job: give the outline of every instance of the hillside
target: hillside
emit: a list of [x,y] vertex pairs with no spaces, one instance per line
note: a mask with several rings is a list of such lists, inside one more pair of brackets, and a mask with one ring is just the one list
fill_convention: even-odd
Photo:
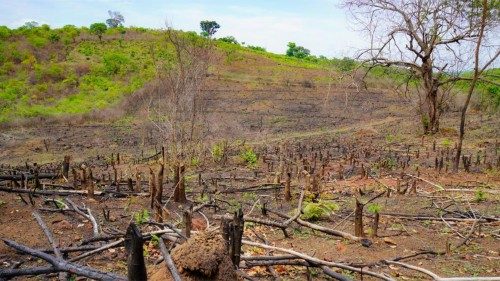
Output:
[[[415,87],[405,94],[394,87],[410,78],[406,70],[393,67],[377,67],[368,75],[363,88],[361,72],[349,72],[360,64],[353,60],[309,56],[300,58],[270,53],[259,47],[245,46],[226,40],[206,39],[192,32],[172,31],[198,48],[200,43],[209,50],[208,67],[170,81],[166,70],[187,71],[203,57],[189,54],[186,68],[175,68],[176,54],[165,32],[141,28],[114,28],[99,38],[87,29],[69,26],[59,29],[26,26],[15,30],[0,27],[0,222],[0,279],[28,280],[29,275],[54,280],[57,272],[64,270],[68,280],[97,276],[99,280],[127,280],[127,273],[144,274],[134,280],[169,280],[170,272],[178,270],[183,280],[192,273],[196,280],[235,280],[236,273],[248,280],[400,280],[428,280],[427,276],[411,267],[413,263],[440,276],[464,277],[477,276],[500,276],[498,244],[500,213],[499,87],[480,83],[467,117],[467,131],[458,173],[453,171],[460,110],[468,83],[455,85],[444,107],[439,133],[424,135]],[[160,258],[170,249],[174,267],[167,270]],[[45,252],[32,259],[33,251],[20,255],[18,244]],[[59,259],[72,269],[44,265],[49,258]],[[180,99],[173,99],[169,87],[177,87]],[[201,99],[181,99],[199,92]],[[488,74],[496,80],[497,68]],[[201,109],[190,111],[188,104]]]

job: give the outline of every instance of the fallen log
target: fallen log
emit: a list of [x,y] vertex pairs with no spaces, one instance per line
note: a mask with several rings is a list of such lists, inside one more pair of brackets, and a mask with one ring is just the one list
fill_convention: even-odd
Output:
[[[97,280],[108,281],[124,281],[128,280],[125,277],[111,273],[99,271],[99,270],[85,266],[78,265],[64,260],[59,259],[55,257],[40,251],[28,247],[11,240],[6,239],[2,239],[6,245],[19,251],[33,256],[44,260],[50,263],[54,268],[58,272],[62,271],[86,277]],[[0,277],[4,277],[2,269],[0,271]]]
[[390,277],[374,272],[350,266],[345,264],[334,262],[327,261],[312,257],[302,253],[289,249],[277,247],[246,240],[242,240],[243,244],[262,248],[281,252],[290,254],[296,256],[314,264],[320,266],[325,266],[338,268],[346,270],[379,278],[380,279],[388,281],[396,281]]
[[[20,179],[30,180],[35,178],[35,176],[34,174],[26,173],[21,174],[9,175],[0,175],[0,181],[11,180],[22,180]],[[39,173],[38,175],[38,179],[55,179],[61,176],[59,174],[51,173]]]
[[433,280],[438,281],[500,281],[500,277],[441,277],[434,273],[429,270],[419,267],[411,265],[406,263],[386,260],[385,262],[388,264],[396,265],[400,266],[417,271],[418,271],[432,277]]

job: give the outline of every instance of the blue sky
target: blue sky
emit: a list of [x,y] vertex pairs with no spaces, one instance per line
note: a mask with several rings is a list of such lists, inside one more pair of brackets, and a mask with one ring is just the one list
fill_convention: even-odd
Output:
[[360,35],[351,29],[346,13],[339,7],[339,0],[292,0],[216,1],[196,0],[192,1],[172,0],[137,1],[131,0],[16,0],[0,0],[0,25],[6,25],[10,27],[18,27],[31,20],[57,27],[69,24],[80,26],[87,26],[94,22],[105,22],[108,10],[116,10],[121,12],[125,18],[125,25],[158,28],[165,27],[165,21],[177,29],[199,31],[199,21],[207,19],[216,21],[222,26],[215,37],[231,35],[248,44],[262,46],[273,52],[285,53],[287,42],[291,41],[310,49],[313,54],[339,57],[351,55],[364,44]]

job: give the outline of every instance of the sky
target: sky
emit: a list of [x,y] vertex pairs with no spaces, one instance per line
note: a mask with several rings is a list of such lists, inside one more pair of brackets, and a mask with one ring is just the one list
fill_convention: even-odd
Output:
[[340,0],[264,0],[236,1],[224,0],[218,1],[196,0],[156,0],[150,1],[121,0],[0,0],[0,25],[6,25],[14,29],[29,21],[34,21],[56,27],[72,24],[79,26],[87,26],[95,22],[104,22],[108,17],[107,10],[120,11],[125,18],[125,26],[135,26],[155,28],[164,28],[167,23],[177,29],[200,32],[199,22],[203,20],[216,20],[221,26],[215,37],[234,36],[239,42],[264,47],[269,51],[277,53],[285,53],[287,42],[294,42],[311,50],[312,54],[334,57],[352,56],[363,44],[362,36],[352,28],[347,14],[339,5]]

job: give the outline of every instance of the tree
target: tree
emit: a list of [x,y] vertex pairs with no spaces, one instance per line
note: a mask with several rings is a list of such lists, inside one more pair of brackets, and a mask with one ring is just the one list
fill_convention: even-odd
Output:
[[159,135],[161,142],[164,146],[174,174],[174,202],[186,202],[184,178],[185,167],[189,165],[192,159],[200,156],[202,148],[202,142],[206,139],[207,128],[203,96],[205,92],[203,87],[208,75],[208,69],[212,60],[213,46],[212,41],[194,34],[179,32],[168,28],[165,34],[165,49],[170,51],[158,57],[153,54],[157,71],[157,82],[148,104],[148,117]]
[[70,39],[75,43],[76,39],[80,34],[80,30],[75,26],[73,25],[64,25],[62,29],[64,34]]
[[102,35],[106,32],[107,28],[106,24],[102,23],[94,23],[90,25],[90,33],[93,34],[97,35],[99,39],[99,41],[102,41]]
[[220,27],[220,25],[215,21],[210,21],[206,20],[200,22],[200,25],[202,32],[201,34],[205,37],[212,37],[217,31]]
[[108,24],[109,28],[114,28],[123,26],[124,20],[125,22],[123,15],[120,13],[121,12],[108,10],[108,15],[109,13],[110,18],[106,20],[107,26]]
[[233,36],[227,36],[225,37],[219,38],[218,40],[223,42],[230,43],[238,45],[239,44],[235,37]]
[[39,25],[39,23],[35,21],[28,21],[30,22],[26,22],[23,27],[27,29],[33,29],[38,27]]
[[286,55],[289,56],[299,58],[301,59],[310,56],[310,51],[307,49],[301,46],[297,46],[296,43],[292,42],[289,42],[287,46],[288,46],[288,48],[286,52]]
[[[480,66],[480,52],[485,35],[485,28],[490,25],[489,20],[494,22],[491,24],[498,26],[498,19],[491,12],[495,7],[489,6],[488,0],[482,0],[481,7],[482,10],[481,17],[474,55],[474,69],[473,73],[467,94],[467,96],[461,111],[461,116],[459,128],[459,136],[453,169],[456,172],[458,172],[464,136],[465,134],[465,123],[467,110],[473,93],[478,81],[482,79],[483,72],[496,61],[500,54],[500,47],[495,46],[496,49],[491,57],[485,62],[483,66]],[[482,80],[488,83],[494,83],[488,81]]]
[[452,87],[452,82],[457,80],[449,80],[450,75],[459,75],[460,71],[467,65],[471,50],[469,42],[478,36],[478,27],[480,23],[480,16],[477,12],[477,6],[474,1],[451,0],[447,1],[425,0],[344,0],[344,6],[351,11],[355,20],[368,37],[369,47],[361,50],[357,57],[369,71],[376,66],[393,67],[401,69],[409,74],[408,80],[418,80],[416,90],[419,94],[418,110],[421,116],[424,133],[435,134],[439,129],[439,119],[445,108],[446,98]]

